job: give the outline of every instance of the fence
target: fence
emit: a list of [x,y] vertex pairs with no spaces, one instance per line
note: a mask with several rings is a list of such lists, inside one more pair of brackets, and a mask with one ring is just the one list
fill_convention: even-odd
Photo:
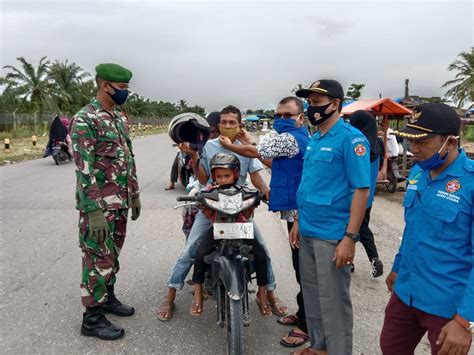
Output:
[[[10,138],[26,138],[35,135],[41,136],[48,134],[50,125],[54,117],[52,113],[28,113],[6,112],[0,112],[0,136],[7,136]],[[170,122],[171,118],[157,117],[135,117],[129,116],[130,122],[133,127],[138,130],[148,130],[165,128]]]

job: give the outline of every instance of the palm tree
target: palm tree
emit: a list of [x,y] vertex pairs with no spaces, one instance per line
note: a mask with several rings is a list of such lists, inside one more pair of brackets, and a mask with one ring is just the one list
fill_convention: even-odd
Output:
[[85,71],[75,63],[68,63],[68,59],[62,62],[56,61],[49,67],[49,79],[54,83],[53,94],[57,101],[58,109],[63,112],[70,112],[75,102],[81,101],[80,88],[84,82],[85,79],[91,75]]
[[9,71],[3,79],[1,84],[6,85],[6,89],[13,93],[17,97],[19,97],[26,101],[30,101],[36,110],[41,110],[47,105],[51,105],[51,91],[52,85],[48,79],[49,61],[44,57],[41,58],[37,67],[35,68],[22,57],[18,57],[17,59],[21,64],[21,68],[19,69],[11,65],[7,65],[3,67]]
[[472,47],[470,52],[462,52],[458,55],[458,59],[454,60],[448,67],[448,70],[457,72],[454,79],[448,81],[443,84],[442,87],[454,86],[447,91],[445,95],[452,99],[456,103],[459,108],[462,107],[465,102],[474,102],[474,47]]
[[291,93],[295,93],[299,90],[303,89],[303,85],[300,83],[298,83],[291,91]]
[[353,100],[358,100],[361,96],[361,92],[362,90],[365,86],[365,84],[360,84],[352,83],[349,87],[346,96],[349,98]]

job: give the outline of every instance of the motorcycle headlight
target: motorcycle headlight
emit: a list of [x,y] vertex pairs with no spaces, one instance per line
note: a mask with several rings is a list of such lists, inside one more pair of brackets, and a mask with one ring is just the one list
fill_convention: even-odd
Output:
[[220,200],[216,201],[206,198],[205,200],[208,205],[215,210],[226,214],[233,215],[239,213],[243,208],[242,194],[241,193],[231,196],[223,194],[218,194]]

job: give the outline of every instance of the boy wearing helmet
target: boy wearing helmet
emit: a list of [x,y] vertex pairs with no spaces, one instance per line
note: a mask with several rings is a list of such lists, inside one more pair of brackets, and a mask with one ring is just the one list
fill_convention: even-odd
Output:
[[[205,274],[205,268],[204,257],[213,251],[214,243],[213,233],[208,233],[202,240],[197,250],[194,262],[194,271],[193,275],[194,291],[193,299],[190,311],[191,315],[196,316],[200,315],[203,310],[203,286]],[[240,170],[240,161],[234,154],[228,153],[218,153],[211,159],[210,164],[211,174],[213,183],[208,190],[208,192],[226,185],[234,185],[238,182]],[[266,286],[268,282],[267,273],[267,257],[264,248],[256,239],[252,240],[246,240],[245,243],[252,246],[252,253],[254,257],[256,271],[257,283],[259,287],[257,294],[257,302],[264,305],[268,303],[266,292]],[[254,208],[250,208],[242,212],[239,216],[237,222],[246,222],[252,217]],[[208,208],[203,210],[204,215],[214,222],[216,213]],[[265,315],[271,314],[268,311]]]

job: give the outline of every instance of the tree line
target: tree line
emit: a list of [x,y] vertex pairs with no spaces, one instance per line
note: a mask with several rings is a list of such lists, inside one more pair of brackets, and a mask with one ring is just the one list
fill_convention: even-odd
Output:
[[[19,66],[7,65],[3,67],[7,71],[6,75],[0,78],[0,86],[4,90],[0,95],[0,112],[37,113],[49,113],[54,112],[64,115],[72,115],[78,111],[94,97],[96,89],[94,78],[77,64],[66,59],[62,61],[56,60],[52,62],[45,57],[41,58],[36,67],[23,57],[17,58]],[[157,101],[146,98],[136,93],[131,93],[123,109],[135,117],[172,117],[183,112],[194,112],[205,116],[205,108],[199,105],[190,105],[183,99],[175,103],[164,101]]]
[[[0,78],[0,86],[3,90],[0,96],[0,112],[37,113],[55,112],[66,115],[72,115],[87,103],[95,94],[95,85],[94,78],[77,64],[66,59],[62,61],[56,60],[52,62],[43,56],[36,67],[23,57],[17,58],[19,66],[7,65],[2,67],[7,71],[6,75]],[[474,46],[468,51],[459,53],[458,58],[448,65],[448,70],[455,73],[454,78],[441,86],[448,89],[444,95],[457,106],[461,107],[466,103],[474,103]],[[205,116],[205,108],[199,105],[189,105],[183,98],[176,103],[152,100],[136,93],[131,93],[123,109],[135,117],[172,117],[183,112],[194,112]],[[361,97],[361,92],[365,85],[352,83],[346,94],[347,98],[357,100]],[[246,114],[273,114],[272,110],[257,109],[253,110],[247,109]],[[293,93],[303,85],[299,84],[293,89]]]

